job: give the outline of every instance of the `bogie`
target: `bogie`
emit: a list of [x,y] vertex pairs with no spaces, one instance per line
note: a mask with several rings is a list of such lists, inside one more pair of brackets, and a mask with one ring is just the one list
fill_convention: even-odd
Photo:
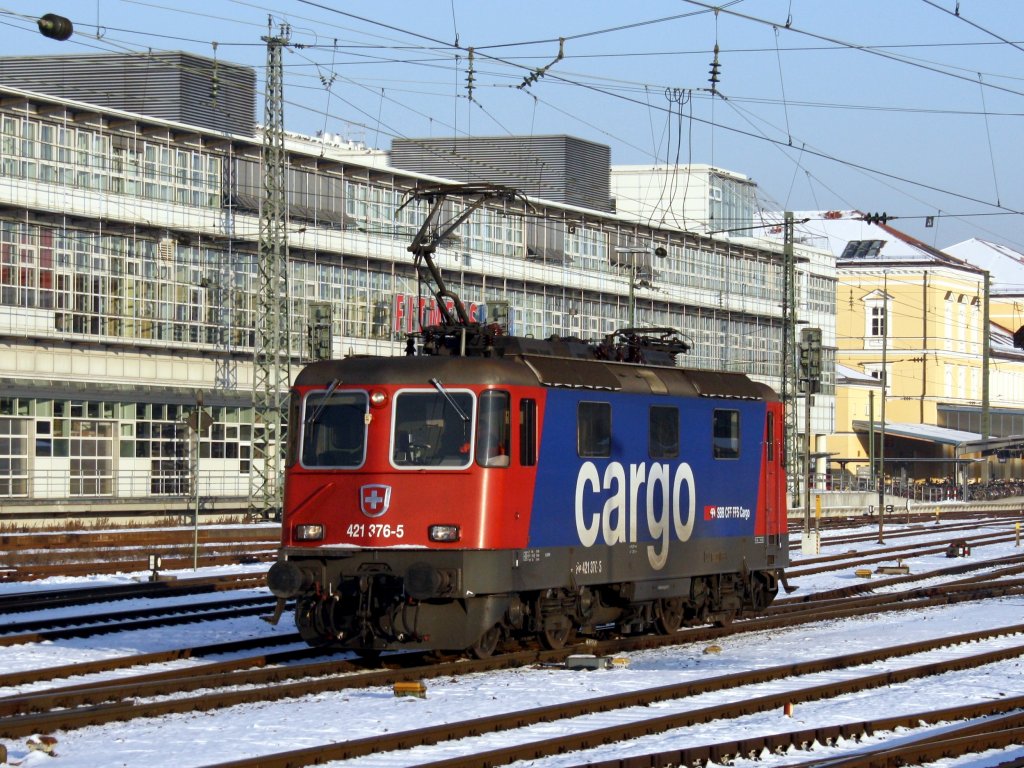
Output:
[[487,658],[495,652],[505,639],[520,641],[536,638],[547,649],[557,650],[572,644],[577,635],[600,637],[612,626],[621,636],[650,632],[672,635],[683,626],[712,623],[724,627],[739,617],[763,611],[774,592],[775,574],[769,571],[714,575],[692,579],[689,594],[634,601],[624,598],[639,591],[636,584],[616,584],[603,587],[551,588],[530,594],[507,594],[455,599],[415,600],[401,593],[401,580],[386,573],[341,580],[329,594],[311,593],[297,600],[296,621],[303,639],[312,645],[330,645],[373,654],[385,649],[420,648],[465,652],[476,658]]

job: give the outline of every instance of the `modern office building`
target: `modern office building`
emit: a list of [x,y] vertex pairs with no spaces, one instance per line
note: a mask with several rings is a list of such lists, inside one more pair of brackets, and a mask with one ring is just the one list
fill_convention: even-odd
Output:
[[[262,176],[262,137],[237,115],[229,126],[186,122],[190,110],[162,103],[176,98],[217,109],[226,96],[211,92],[212,62],[189,59],[156,61],[153,65],[207,73],[181,82],[180,95],[163,77],[160,103],[176,117],[151,114],[148,106],[102,105],[16,85],[5,75],[0,87],[0,521],[38,509],[127,515],[145,509],[173,514],[187,508],[193,492],[202,499],[204,514],[245,508],[252,462],[264,461],[253,449],[253,370]],[[627,325],[672,326],[690,337],[693,349],[681,364],[696,368],[738,370],[777,386],[780,372],[782,280],[781,245],[745,237],[711,236],[608,209],[536,197],[479,208],[436,253],[446,281],[480,321],[507,305],[511,333],[541,337],[556,335],[595,339]],[[289,365],[292,375],[315,355],[400,354],[422,316],[437,316],[431,293],[418,281],[407,247],[426,215],[425,203],[408,201],[410,191],[439,177],[393,166],[388,155],[331,137],[287,135]],[[190,425],[200,399],[213,424],[197,433]],[[62,64],[64,74],[98,65],[91,60]],[[822,312],[832,311],[831,293],[822,290]],[[803,289],[800,302],[813,305],[815,292]],[[571,190],[571,178],[555,182]]]

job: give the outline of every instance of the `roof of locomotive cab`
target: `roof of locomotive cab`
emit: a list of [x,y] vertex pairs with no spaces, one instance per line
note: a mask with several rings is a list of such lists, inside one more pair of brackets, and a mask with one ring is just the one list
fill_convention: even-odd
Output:
[[445,386],[470,385],[510,385],[537,386],[538,379],[522,362],[512,358],[495,358],[437,355],[395,356],[355,356],[337,360],[320,361],[306,366],[295,379],[296,386],[317,386],[338,379],[341,385],[354,385],[378,383],[405,385],[429,385],[432,378],[436,378]]
[[294,380],[297,386],[325,385],[336,379],[343,385],[365,385],[376,383],[407,385],[428,385],[433,377],[448,386],[471,385],[494,386],[534,386],[663,395],[766,400],[773,401],[778,399],[772,388],[748,378],[745,374],[564,357],[538,354],[508,354],[498,357],[464,356],[359,356],[313,363],[305,367]]

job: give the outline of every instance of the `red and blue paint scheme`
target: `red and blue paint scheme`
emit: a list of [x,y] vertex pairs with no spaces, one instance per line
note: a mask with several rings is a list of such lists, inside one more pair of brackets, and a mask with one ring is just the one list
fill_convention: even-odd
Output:
[[423,355],[354,358],[312,364],[298,376],[293,391],[285,490],[282,557],[269,574],[271,589],[282,599],[296,598],[296,622],[306,641],[368,651],[399,648],[467,649],[482,657],[504,639],[536,635],[549,647],[563,646],[576,632],[674,630],[683,624],[718,621],[764,609],[774,597],[787,560],[781,405],[769,388],[740,375],[687,370],[649,353],[659,364],[611,361],[608,349],[575,341],[537,341],[502,337],[485,356]]
[[[576,632],[674,632],[683,624],[719,621],[762,610],[774,599],[787,562],[781,406],[772,390],[741,375],[675,368],[675,357],[689,348],[673,329],[625,329],[594,343],[554,337],[545,341],[507,336],[498,324],[482,325],[446,286],[431,254],[480,206],[496,200],[506,209],[518,199],[513,190],[486,184],[418,186],[410,196],[430,203],[429,211],[410,247],[419,276],[433,279],[439,322],[409,336],[406,357],[360,357],[311,364],[295,379],[290,406],[281,553],[267,577],[280,609],[293,598],[298,631],[310,644],[331,644],[367,653],[400,648],[467,650],[479,657],[491,654],[502,641],[536,637],[550,648],[564,646]],[[442,224],[446,197],[462,197],[458,214]]]

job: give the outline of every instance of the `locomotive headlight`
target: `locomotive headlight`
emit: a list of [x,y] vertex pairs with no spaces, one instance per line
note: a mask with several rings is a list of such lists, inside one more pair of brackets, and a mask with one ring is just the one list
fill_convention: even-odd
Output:
[[388,401],[388,397],[387,393],[381,390],[376,390],[370,393],[370,402],[373,407],[380,408],[386,405]]
[[324,526],[321,524],[303,524],[295,527],[295,539],[299,541],[317,541],[324,539]]
[[456,525],[431,525],[428,529],[428,536],[431,541],[440,542],[457,542],[460,538],[460,527]]

